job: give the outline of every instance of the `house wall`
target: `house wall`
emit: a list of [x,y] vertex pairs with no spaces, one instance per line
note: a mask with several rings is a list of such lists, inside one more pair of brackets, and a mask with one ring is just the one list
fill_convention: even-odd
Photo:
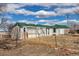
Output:
[[65,34],[65,30],[67,29],[62,28],[57,28],[55,33],[54,30],[54,28],[52,34],[56,34],[57,35],[61,34]]
[[30,28],[28,29],[27,27],[28,37],[29,38],[39,37],[38,36],[39,33],[38,33],[36,28]]
[[66,29],[57,29],[57,35],[60,34],[64,34],[64,30]]
[[68,34],[69,30],[70,29],[62,28],[58,28],[60,29],[56,29],[56,34],[55,32],[56,35],[63,34]]
[[[19,29],[21,29],[21,37],[20,35],[21,39],[26,39],[34,37],[37,37],[38,36],[37,29],[35,27],[24,27]],[[24,28],[25,28],[25,32],[24,33]]]
[[21,36],[21,31],[20,33],[21,28],[20,30],[19,26],[17,26],[13,28],[11,32],[11,38],[15,40],[16,39],[22,39]]
[[49,35],[53,35],[53,28],[50,28],[49,31]]
[[[28,33],[28,38],[35,38],[35,37],[40,37],[40,36],[47,36],[47,35],[52,35],[52,29],[46,29],[46,28],[42,28],[42,27],[25,27],[26,28],[26,33]],[[23,32],[24,27],[23,28],[21,28],[21,36],[20,36],[22,40],[24,38],[24,32]],[[47,30],[47,33],[46,33],[46,30]],[[27,35],[26,35],[27,36]],[[27,37],[26,37],[27,38]]]
[[[49,35],[53,35],[53,34],[59,35],[59,34],[65,34],[65,32],[68,32],[66,31],[67,29],[64,29],[64,28],[61,29],[61,28],[56,29],[56,32],[55,33],[53,28],[45,28],[45,27],[32,27],[32,26],[27,26],[26,28],[25,26],[23,28],[20,28],[16,26],[16,27],[13,28],[13,30],[12,30],[12,39],[16,39],[17,38],[17,33],[18,33],[18,39],[28,39],[28,38],[36,38],[36,37],[40,37],[40,36],[49,36]],[[25,32],[24,32],[24,28],[25,28]],[[17,32],[17,30],[19,31]],[[18,33],[19,32],[19,33]]]
[[27,28],[28,33],[29,37],[29,38],[42,36],[46,36],[46,29],[44,28],[36,27],[32,29],[29,29]]

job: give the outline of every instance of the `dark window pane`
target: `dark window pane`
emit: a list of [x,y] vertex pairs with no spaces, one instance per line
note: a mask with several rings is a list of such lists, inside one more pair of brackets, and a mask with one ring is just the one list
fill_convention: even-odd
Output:
[[56,28],[55,27],[53,31],[56,32]]
[[25,33],[25,29],[24,27],[24,31]]

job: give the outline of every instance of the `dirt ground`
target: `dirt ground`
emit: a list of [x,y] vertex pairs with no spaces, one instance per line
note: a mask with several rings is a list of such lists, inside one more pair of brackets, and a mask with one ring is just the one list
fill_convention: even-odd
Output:
[[3,41],[1,42],[0,40],[0,56],[78,56],[79,54],[79,36],[77,35],[78,36],[72,35],[61,35],[59,36],[51,36],[43,37],[33,38],[22,41],[18,41],[17,43],[17,47],[15,47],[16,45],[16,41],[6,40],[7,41]]

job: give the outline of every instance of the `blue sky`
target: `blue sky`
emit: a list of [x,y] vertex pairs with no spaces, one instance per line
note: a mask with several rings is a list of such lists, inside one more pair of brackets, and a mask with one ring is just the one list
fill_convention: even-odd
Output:
[[[19,3],[13,4],[9,3],[11,4],[6,4],[6,15],[4,15],[8,17],[6,18],[10,18],[13,22],[23,22],[27,23],[42,24],[50,25],[53,24],[65,24],[67,21],[67,19],[74,22],[78,22],[79,20],[79,4],[76,3],[76,4],[69,3],[71,4],[67,3],[68,4],[64,3],[66,4],[62,3],[64,4],[60,3],[61,4],[53,3],[34,3],[36,4],[32,3],[30,3],[22,4],[24,3],[18,4]],[[68,15],[68,19],[67,17]]]

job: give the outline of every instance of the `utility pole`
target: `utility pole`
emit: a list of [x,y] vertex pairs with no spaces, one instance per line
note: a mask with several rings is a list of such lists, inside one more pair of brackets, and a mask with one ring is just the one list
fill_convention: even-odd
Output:
[[69,25],[69,19],[68,21],[69,16],[70,15],[66,14],[67,25]]

